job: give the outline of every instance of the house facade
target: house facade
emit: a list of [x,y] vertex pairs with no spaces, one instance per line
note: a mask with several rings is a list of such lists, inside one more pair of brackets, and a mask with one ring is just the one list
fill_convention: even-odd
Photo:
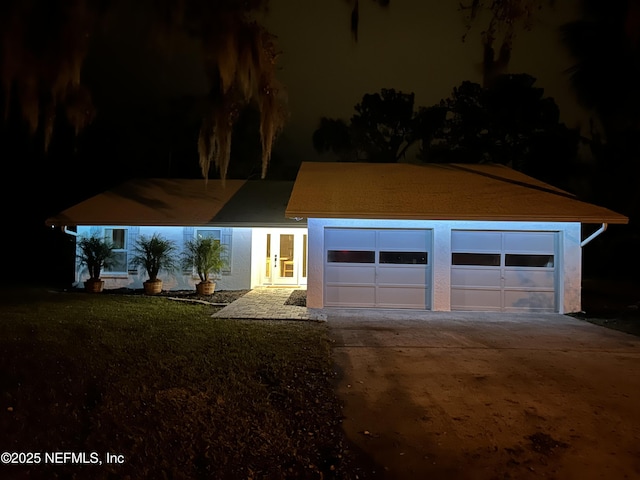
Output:
[[[176,243],[180,252],[186,242],[199,236],[214,238],[225,246],[223,257],[227,265],[216,279],[216,289],[221,290],[241,290],[264,286],[306,286],[306,228],[250,227],[232,227],[209,224],[207,225],[178,227],[174,226],[134,226],[130,225],[78,226],[76,234],[80,236],[97,235],[110,241],[114,246],[115,258],[111,265],[103,270],[101,277],[105,282],[105,289],[124,288],[140,289],[147,278],[146,273],[138,267],[131,264],[133,246],[140,235],[151,236],[156,233]],[[195,284],[200,281],[195,270],[179,268],[172,272],[160,272],[159,276],[163,281],[163,288],[169,290],[195,289]],[[77,260],[76,265],[77,286],[89,278],[86,270]]]
[[[113,242],[120,260],[102,275],[107,287],[141,288],[145,276],[130,265],[130,251],[139,235],[161,234],[181,245],[198,235],[216,238],[227,247],[228,267],[217,281],[218,289],[233,290],[283,285],[306,288],[308,308],[382,308],[444,311],[457,310],[511,312],[575,312],[581,310],[581,275],[582,249],[611,223],[627,223],[627,218],[607,209],[581,201],[568,193],[500,165],[436,165],[336,163],[303,163],[295,182],[174,180],[158,179],[134,181],[81,203],[46,221],[50,225],[65,228],[76,225],[75,235],[99,233]],[[166,289],[191,289],[198,280],[191,270],[162,275]],[[82,282],[86,275],[79,268],[76,281]]]

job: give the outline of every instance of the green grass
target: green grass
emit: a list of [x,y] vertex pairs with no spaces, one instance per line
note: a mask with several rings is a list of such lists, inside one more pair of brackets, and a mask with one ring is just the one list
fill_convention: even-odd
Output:
[[170,301],[164,298],[55,292],[35,289],[0,292],[0,451],[33,452],[67,451],[108,453],[125,455],[124,465],[64,465],[0,466],[0,478],[17,478],[29,471],[27,478],[186,478],[351,478],[349,457],[340,426],[340,408],[331,388],[332,376],[331,350],[325,325],[317,323],[219,320],[210,318],[212,307]]

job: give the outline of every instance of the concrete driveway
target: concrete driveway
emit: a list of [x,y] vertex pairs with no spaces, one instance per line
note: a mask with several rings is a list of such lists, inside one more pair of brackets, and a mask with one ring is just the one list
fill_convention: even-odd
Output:
[[439,314],[432,312],[415,321],[410,313],[387,319],[384,314],[360,312],[358,317],[328,315],[328,323],[335,348],[334,355],[341,374],[336,390],[344,405],[344,428],[348,437],[376,463],[374,478],[423,479],[609,479],[640,478],[640,338],[560,315]]

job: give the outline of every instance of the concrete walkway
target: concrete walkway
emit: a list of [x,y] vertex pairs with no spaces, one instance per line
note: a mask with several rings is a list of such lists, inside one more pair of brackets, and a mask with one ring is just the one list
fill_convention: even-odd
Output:
[[254,319],[295,320],[321,320],[315,315],[305,307],[289,305],[284,305],[291,294],[297,288],[265,287],[263,288],[255,288],[219,311],[212,315],[215,318]]

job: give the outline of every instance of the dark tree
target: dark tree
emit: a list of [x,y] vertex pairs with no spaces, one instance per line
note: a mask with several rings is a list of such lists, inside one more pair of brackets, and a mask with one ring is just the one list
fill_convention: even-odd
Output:
[[583,17],[579,20],[562,26],[563,41],[577,62],[569,71],[572,85],[583,105],[595,112],[600,120],[607,138],[612,139],[619,134],[625,136],[627,131],[640,129],[640,3],[636,1],[622,0],[614,0],[607,2],[596,0],[582,0]]
[[576,156],[579,137],[578,132],[568,128],[559,121],[559,110],[553,98],[545,98],[543,89],[534,87],[535,78],[525,74],[514,75],[503,75],[495,79],[490,88],[484,88],[478,84],[466,81],[454,89],[452,96],[440,102],[440,107],[446,111],[444,121],[430,141],[423,141],[419,156],[423,161],[455,163],[500,163],[538,178],[565,187],[570,168]]
[[312,140],[314,147],[319,153],[325,153],[329,152],[335,154],[342,161],[356,160],[355,151],[352,144],[350,128],[343,119],[333,119],[322,117],[318,129],[314,132]]
[[196,40],[200,46],[198,54],[208,81],[210,92],[197,141],[198,155],[203,176],[207,177],[211,165],[215,165],[222,177],[226,176],[230,157],[233,128],[243,109],[249,104],[260,112],[259,135],[261,146],[262,177],[266,174],[274,140],[282,129],[287,117],[283,88],[276,76],[278,50],[274,36],[255,20],[255,14],[264,11],[269,0],[248,0],[240,2],[225,0],[153,0],[142,2],[124,2],[118,0],[35,0],[27,2],[20,0],[3,0],[0,4],[0,101],[5,119],[10,118],[11,103],[15,100],[17,110],[32,134],[42,136],[43,151],[48,151],[58,118],[61,114],[77,133],[87,128],[96,116],[93,94],[81,74],[88,58],[96,54],[96,41],[107,35],[119,36],[120,30],[133,23],[139,36],[136,41],[155,46],[158,52],[169,53],[174,43]]
[[396,162],[403,158],[408,147],[416,142],[416,116],[414,112],[414,93],[407,94],[391,89],[382,89],[380,94],[365,94],[361,102],[354,107],[356,112],[348,125],[343,120],[322,118],[318,129],[314,132],[313,141],[315,149],[320,153],[331,152],[337,154],[341,161]]
[[555,0],[493,0],[489,1],[475,0],[468,0],[460,3],[459,7],[464,16],[467,31],[463,37],[463,42],[474,24],[481,23],[480,31],[483,50],[482,66],[483,86],[487,87],[501,75],[507,72],[513,48],[515,38],[518,31],[527,31],[533,28],[537,14],[545,7],[551,7],[555,4]]
[[569,71],[572,85],[580,102],[595,115],[591,123],[590,144],[595,161],[593,172],[593,200],[625,213],[631,217],[631,225],[637,229],[640,210],[640,149],[637,142],[640,131],[640,2],[633,0],[614,0],[607,2],[596,0],[581,0],[582,18],[562,26],[563,41],[575,59],[575,64]]

